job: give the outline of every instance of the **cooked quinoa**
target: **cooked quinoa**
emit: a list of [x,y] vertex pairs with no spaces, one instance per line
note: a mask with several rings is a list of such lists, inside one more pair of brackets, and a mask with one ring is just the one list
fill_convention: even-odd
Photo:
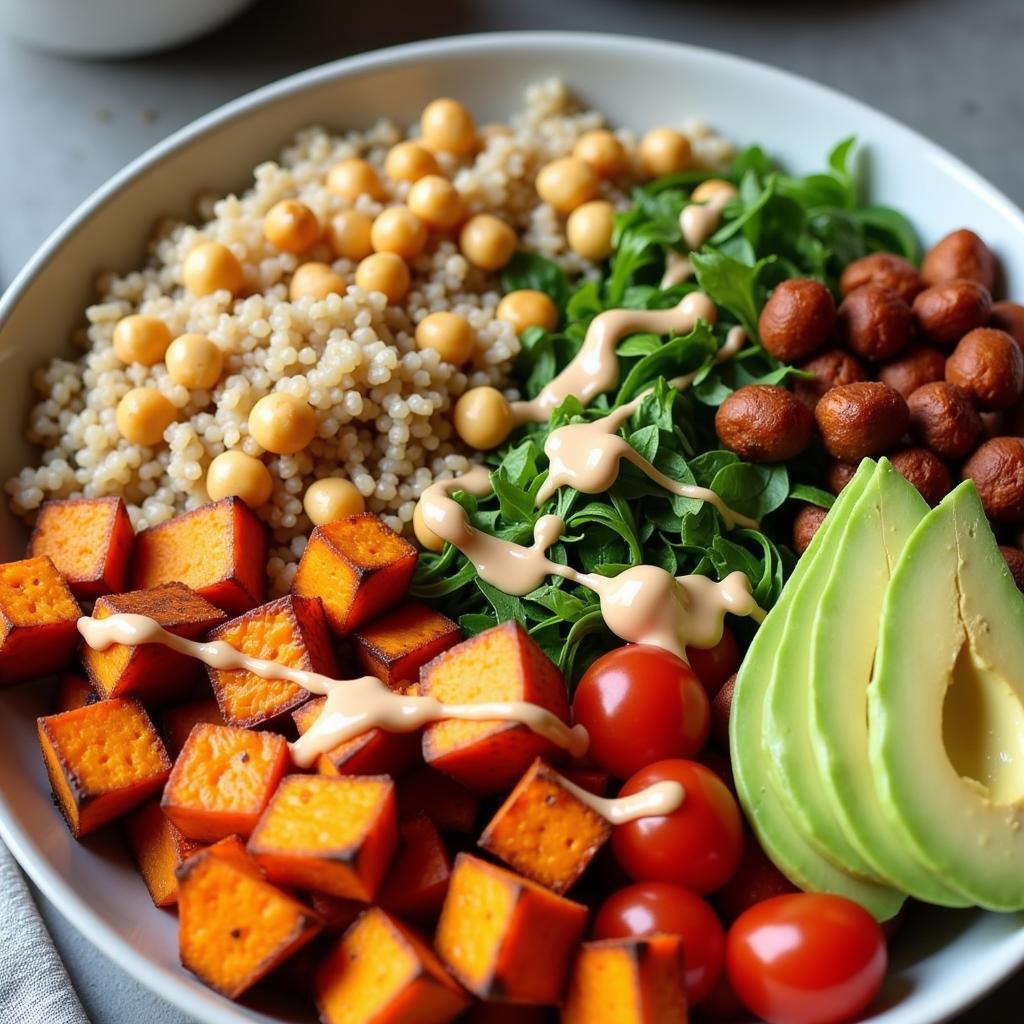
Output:
[[[13,510],[31,521],[41,503],[52,498],[121,495],[138,531],[208,502],[204,478],[211,459],[228,449],[263,458],[273,480],[272,497],[258,512],[274,531],[269,572],[274,593],[288,589],[311,526],[301,504],[306,487],[319,477],[346,476],[389,526],[408,532],[417,498],[432,481],[465,471],[469,459],[450,426],[450,406],[469,387],[491,384],[515,399],[508,372],[520,345],[511,324],[494,317],[501,293],[497,276],[471,266],[452,238],[437,235],[411,263],[412,285],[404,300],[390,306],[383,294],[350,285],[344,295],[288,300],[288,281],[299,263],[322,260],[351,282],[356,264],[335,256],[323,241],[300,256],[275,249],[263,236],[264,216],[280,199],[299,198],[324,222],[352,205],[372,217],[405,198],[410,184],[390,181],[381,170],[383,200],[362,194],[353,203],[327,190],[324,177],[338,161],[360,155],[380,170],[390,146],[417,133],[383,121],[366,131],[336,135],[319,126],[301,130],[276,161],[257,166],[252,187],[240,196],[201,199],[197,226],[176,221],[159,224],[145,266],[125,274],[104,273],[98,282],[99,300],[85,311],[87,325],[76,336],[78,357],[55,359],[32,378],[41,399],[32,412],[26,436],[42,449],[39,467],[28,466],[6,484]],[[436,153],[441,168],[462,195],[468,213],[493,212],[517,229],[521,246],[554,259],[572,274],[586,274],[590,266],[566,245],[564,219],[537,197],[533,181],[543,164],[569,153],[580,133],[603,126],[601,113],[580,110],[560,81],[548,81],[529,88],[524,109],[504,123],[482,126],[479,152],[467,161]],[[165,365],[122,364],[111,347],[115,325],[132,312],[159,317],[175,336],[193,331],[208,336],[225,354],[223,375],[213,391],[191,390],[170,380]],[[291,456],[266,453],[247,432],[248,413],[258,399],[280,390],[307,401],[317,413],[317,435],[309,447]],[[182,259],[204,240],[227,244],[245,269],[246,295],[235,299],[225,290],[198,298],[182,287]],[[117,404],[130,388],[156,387],[178,411],[158,446],[135,445],[121,435],[115,417]],[[464,370],[442,361],[434,350],[416,348],[414,327],[431,312],[448,309],[466,317],[477,335],[475,356]],[[729,146],[697,122],[679,125],[692,142],[695,164],[714,168],[729,156]],[[601,196],[620,208],[626,203],[631,180],[601,183]],[[631,154],[636,148],[631,133],[616,133]]]

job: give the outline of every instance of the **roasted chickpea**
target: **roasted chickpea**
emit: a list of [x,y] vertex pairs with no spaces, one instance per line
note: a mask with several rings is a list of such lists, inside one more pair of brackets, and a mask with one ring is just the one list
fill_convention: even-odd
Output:
[[437,553],[443,550],[445,542],[425,524],[421,503],[417,502],[413,514],[413,528],[415,536],[422,547],[426,550]]
[[594,199],[599,192],[599,179],[597,173],[591,165],[578,157],[571,156],[557,159],[544,166],[537,175],[535,187],[540,198],[562,214],[568,214],[578,207]]
[[472,152],[477,144],[477,135],[475,123],[471,112],[461,103],[451,98],[440,98],[431,102],[424,110],[421,116],[420,124],[423,142],[428,149],[435,151],[447,151],[459,156],[465,156]]
[[488,450],[498,446],[507,438],[514,424],[510,405],[501,392],[491,386],[471,388],[461,396],[455,405],[453,417],[455,429],[464,443],[477,450]]
[[830,388],[844,384],[867,380],[868,376],[862,364],[853,356],[839,349],[829,349],[797,365],[800,370],[814,375],[811,379],[797,379],[793,381],[793,393],[812,410],[820,399]]
[[360,158],[350,158],[341,161],[333,166],[327,174],[326,183],[327,189],[334,194],[353,202],[363,194],[375,199],[384,199],[384,191],[377,171],[367,160]]
[[967,229],[960,229],[945,236],[927,253],[922,263],[921,276],[925,283],[930,286],[957,280],[968,280],[975,281],[991,293],[996,283],[996,260],[990,249],[976,233]]
[[347,287],[346,280],[329,265],[323,262],[311,261],[298,266],[292,276],[289,286],[289,296],[292,302],[307,296],[321,301],[331,294],[343,295]]
[[349,480],[339,477],[330,477],[316,480],[306,489],[303,499],[303,509],[315,527],[365,512],[365,501],[363,496]]
[[905,432],[909,416],[906,402],[901,395],[884,383],[876,381],[865,381],[835,387],[825,394],[816,407],[814,415],[825,447],[834,458],[853,462],[883,452],[896,444]]
[[807,549],[827,515],[827,510],[814,505],[802,505],[793,522],[793,543],[794,549],[798,555],[802,555]]
[[1024,439],[1009,437],[998,437],[987,441],[980,446],[965,464],[962,471],[963,478],[974,482],[987,516],[994,521],[1015,523],[1024,521]]
[[822,283],[810,279],[792,279],[780,283],[772,293],[761,312],[758,327],[763,347],[772,355],[785,362],[796,362],[809,356],[824,345],[832,333],[835,324],[836,310],[832,295]]
[[238,497],[254,508],[262,506],[270,499],[273,489],[273,481],[269,471],[262,461],[237,450],[229,450],[215,457],[209,465],[206,480],[206,491],[211,500],[216,501],[229,497]]
[[880,286],[896,293],[905,303],[910,304],[916,296],[925,286],[916,268],[908,260],[890,253],[874,253],[851,262],[844,270],[840,279],[840,291],[843,297],[863,286],[870,284]]
[[204,296],[220,290],[226,290],[234,296],[239,294],[244,286],[244,272],[238,259],[228,247],[218,242],[203,242],[192,249],[184,259],[182,270],[183,280],[186,288],[195,295]]
[[446,311],[439,311],[427,315],[416,327],[415,336],[417,347],[421,349],[433,349],[444,361],[459,366],[468,361],[473,355],[476,342],[475,332],[467,319],[462,315]]
[[384,168],[387,175],[394,181],[414,182],[425,176],[437,174],[439,170],[437,160],[431,151],[419,143],[411,140],[401,142],[392,147],[386,156]]
[[924,448],[904,448],[890,455],[889,459],[894,469],[917,489],[928,504],[932,506],[936,505],[953,488],[953,480],[947,467],[934,453]]
[[1005,331],[1024,349],[1024,305],[1006,301],[993,304],[988,326]]
[[857,465],[853,463],[837,460],[830,464],[826,472],[826,487],[831,493],[838,495],[852,479],[857,469]]
[[253,406],[248,417],[248,430],[253,439],[268,452],[284,455],[293,454],[306,448],[315,436],[317,428],[316,411],[304,400],[284,392],[276,392],[259,399]]
[[921,331],[933,342],[942,348],[951,348],[961,338],[970,331],[985,324],[990,317],[992,305],[990,293],[981,285],[973,281],[961,279],[928,287],[915,298],[912,309]]
[[264,218],[263,229],[264,236],[269,243],[279,250],[294,253],[299,253],[313,246],[319,239],[322,233],[320,223],[314,212],[304,203],[291,199],[287,199],[279,202],[270,209]]
[[639,145],[639,156],[642,169],[648,177],[656,178],[686,170],[690,167],[692,159],[692,149],[689,139],[679,131],[668,127],[659,127],[646,132]]
[[964,458],[977,444],[983,429],[982,422],[971,397],[964,391],[944,381],[927,384],[913,392],[907,400],[910,413],[910,430],[919,442],[940,457],[954,461]]
[[521,335],[529,327],[541,327],[549,331],[554,331],[558,323],[558,312],[553,301],[546,293],[537,290],[521,289],[506,294],[498,304],[495,315],[497,319],[509,321],[513,326],[517,335]]
[[409,209],[431,228],[440,231],[447,231],[456,227],[465,218],[465,203],[462,196],[453,184],[445,177],[438,175],[427,175],[416,181],[409,190],[406,201]]
[[801,453],[809,445],[813,431],[813,417],[809,410],[791,393],[783,388],[764,385],[748,385],[735,391],[719,406],[715,418],[716,431],[722,444],[744,459],[752,462],[771,463],[786,461]]
[[196,333],[186,333],[173,340],[165,353],[165,362],[168,374],[172,381],[193,390],[210,390],[217,384],[223,371],[224,357],[221,348],[205,335]]
[[924,344],[917,343],[908,347],[899,359],[885,364],[878,369],[878,378],[892,387],[907,399],[916,390],[926,384],[944,379],[945,369],[945,356],[939,350]]
[[836,325],[840,340],[855,353],[868,360],[875,361],[891,359],[901,352],[909,341],[913,327],[913,316],[910,308],[895,292],[876,284],[867,284],[847,294],[838,309]]
[[353,208],[339,212],[333,216],[328,226],[327,238],[332,250],[337,257],[357,262],[374,252],[371,236],[373,220],[366,214]]
[[389,303],[397,304],[407,295],[411,282],[410,271],[405,261],[395,253],[379,252],[367,257],[359,263],[355,273],[355,284],[367,292],[379,292],[385,295]]
[[1024,354],[1009,334],[992,328],[977,328],[964,336],[946,361],[945,376],[948,382],[965,390],[973,397],[979,409],[989,411],[1003,410],[1012,405],[1024,389]]
[[600,178],[611,179],[619,177],[628,167],[629,159],[624,145],[613,133],[605,129],[595,129],[583,133],[576,141],[573,151],[573,155],[589,164]]
[[414,258],[422,251],[426,244],[428,235],[426,226],[422,219],[406,206],[396,206],[383,210],[373,222],[371,229],[371,242],[376,252],[391,252],[407,260]]
[[172,338],[171,332],[167,325],[157,317],[137,314],[127,316],[118,321],[114,329],[113,338],[113,351],[120,361],[126,364],[134,363],[149,366],[155,365],[163,360]]
[[1007,545],[1000,545],[999,549],[1005,560],[1010,574],[1019,590],[1024,591],[1024,549]]
[[727,201],[738,196],[738,191],[733,184],[723,179],[710,178],[700,183],[693,190],[690,198],[692,203],[707,203],[714,200]]
[[506,222],[491,214],[477,214],[464,224],[459,235],[459,245],[462,253],[474,266],[487,271],[496,271],[502,269],[514,255],[518,242],[515,232]]
[[139,445],[154,446],[162,441],[165,430],[176,419],[176,410],[172,403],[158,390],[152,387],[137,387],[127,392],[118,403],[116,410],[116,423],[119,431],[126,440]]
[[615,211],[611,203],[605,200],[593,200],[579,206],[570,213],[566,225],[566,234],[569,245],[577,254],[590,261],[599,262],[608,257],[612,251],[612,238]]

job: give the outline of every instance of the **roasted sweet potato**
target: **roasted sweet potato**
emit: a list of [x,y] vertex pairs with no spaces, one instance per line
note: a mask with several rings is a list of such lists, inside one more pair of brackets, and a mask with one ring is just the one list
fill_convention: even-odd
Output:
[[186,513],[143,531],[136,538],[131,584],[137,589],[147,589],[174,581],[185,584],[230,615],[237,615],[263,602],[266,585],[267,532],[264,526],[241,498],[229,497]]
[[173,758],[177,758],[194,726],[201,723],[220,725],[226,724],[215,698],[211,696],[198,699],[163,709],[160,718],[164,740],[168,750]]
[[327,1024],[449,1024],[471,1001],[447,973],[435,954],[419,937],[398,920],[379,908],[371,908],[365,912],[335,945],[317,974],[315,988],[320,1020]]
[[[421,692],[443,702],[458,704],[497,701],[527,701],[541,706],[568,723],[568,703],[561,673],[517,622],[505,622],[465,641],[429,662],[421,671]],[[423,737],[424,761],[454,778],[463,785],[480,792],[498,792],[512,787],[536,757],[557,758],[562,752],[549,741],[516,722],[495,720],[479,722],[447,719],[426,727]]]
[[[116,643],[102,651],[93,649],[83,643],[81,649],[82,662],[97,693],[102,697],[133,696],[147,703],[156,703],[187,696],[202,673],[201,663],[185,654],[174,651],[160,644],[125,645]],[[225,615],[221,610],[181,583],[167,583],[151,589],[101,597],[94,606],[93,617],[103,619],[119,613],[143,615],[153,619],[169,632],[187,639],[200,639],[209,630],[224,621]]]
[[48,502],[40,509],[28,546],[29,556],[48,555],[78,599],[93,599],[105,594],[120,592],[126,588],[128,570],[134,542],[134,532],[123,499],[116,497],[103,497],[60,500]]
[[314,890],[348,899],[373,901],[397,847],[398,836],[393,781],[386,776],[362,776],[331,779],[319,776],[293,775],[283,779],[249,838],[248,849],[272,881],[292,887]]
[[417,562],[417,549],[373,515],[365,513],[328,523],[314,530],[303,554],[292,585],[293,594],[322,597],[330,627],[340,635],[347,635],[403,600]]
[[398,788],[397,803],[400,820],[407,820],[421,814],[429,818],[442,831],[468,834],[474,831],[480,799],[478,795],[462,786],[447,776],[426,766],[420,766],[403,777]]
[[159,907],[173,906],[177,901],[177,886],[176,871],[185,860],[200,849],[200,844],[185,837],[162,811],[158,800],[151,800],[126,818],[125,831],[136,863],[155,905]]
[[40,718],[38,722],[39,738],[52,789],[72,833],[79,838],[131,810],[156,793],[168,778],[172,763],[157,732],[142,706],[132,699],[114,699],[98,702],[73,710]]
[[380,679],[393,689],[399,689],[402,684],[418,680],[420,667],[460,641],[461,635],[457,624],[440,613],[419,602],[408,602],[358,630],[352,636],[354,653],[364,671]]
[[467,854],[458,855],[436,933],[435,946],[443,961],[467,989],[482,998],[537,1005],[556,1004],[561,997],[572,955],[587,923],[588,909],[507,870]]
[[164,812],[188,838],[210,842],[235,834],[248,837],[290,764],[287,742],[277,734],[202,723],[194,727],[175,763],[162,798]]
[[384,879],[377,900],[380,905],[406,919],[417,922],[430,922],[436,919],[444,900],[451,874],[451,861],[435,824],[423,814],[399,823],[400,846]]
[[76,709],[95,702],[98,698],[89,681],[85,676],[78,673],[65,673],[59,678],[55,696],[53,713],[59,713]]

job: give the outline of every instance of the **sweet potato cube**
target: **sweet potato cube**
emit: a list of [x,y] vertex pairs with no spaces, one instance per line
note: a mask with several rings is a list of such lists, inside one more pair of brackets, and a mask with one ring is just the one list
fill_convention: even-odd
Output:
[[[276,662],[290,668],[300,669],[334,677],[337,670],[321,599],[287,596],[251,610],[213,630],[208,639],[225,642],[247,655]],[[228,724],[251,728],[272,722],[309,700],[309,691],[295,683],[284,680],[268,680],[247,670],[223,670],[210,667],[207,671],[224,719]]]
[[559,1002],[572,956],[586,925],[588,909],[507,870],[467,854],[458,855],[436,933],[435,946],[443,961],[465,987],[481,998],[536,1005],[553,1004]]
[[417,563],[417,549],[371,514],[364,513],[329,523],[314,529],[300,561],[291,590],[299,596],[321,596],[331,629],[341,635],[347,635],[403,600]]
[[139,533],[136,539],[131,585],[137,589],[147,589],[174,581],[185,584],[230,615],[237,615],[263,602],[266,585],[267,532],[263,524],[240,498],[229,497],[183,514]]
[[[135,645],[113,644],[104,650],[95,650],[83,643],[81,653],[83,663],[97,693],[103,698],[130,695],[151,704],[186,695],[202,673],[201,663],[185,654],[156,643]],[[169,632],[187,639],[199,639],[226,618],[222,611],[182,583],[165,583],[152,589],[105,596],[98,599],[93,609],[93,618],[104,619],[119,613],[143,615],[153,619]]]
[[315,984],[316,1000],[322,1024],[449,1024],[469,1003],[469,998],[447,973],[435,954],[418,936],[390,914],[376,907],[366,911],[335,945],[318,971]]
[[688,1019],[683,942],[681,936],[657,934],[647,937],[610,939],[583,943],[573,964],[566,1000],[561,1015],[562,1024],[685,1024]]
[[176,871],[185,860],[200,849],[200,844],[183,836],[163,812],[157,799],[144,804],[126,819],[126,834],[136,863],[156,907],[173,906],[177,901],[177,886]]
[[433,921],[439,913],[450,881],[451,863],[446,848],[434,823],[424,815],[419,815],[399,824],[400,843],[398,851],[385,878],[377,900],[380,905],[406,919],[418,922]]
[[75,596],[81,599],[93,599],[106,594],[120,592],[126,588],[128,569],[134,542],[134,532],[123,500],[117,497],[102,497],[51,501],[43,505],[39,512],[28,546],[29,556],[49,556]]
[[211,843],[233,834],[248,837],[290,764],[287,742],[277,734],[202,723],[192,730],[173,768],[162,798],[163,811],[188,838]]
[[[461,704],[497,701],[527,701],[541,706],[566,723],[569,718],[568,700],[560,671],[516,622],[506,622],[464,641],[431,661],[421,671],[421,692],[445,703]],[[430,765],[448,774],[467,787],[482,792],[496,792],[511,788],[536,757],[556,758],[562,752],[549,741],[515,721],[470,721],[446,719],[427,726],[423,735],[424,760]]]
[[439,829],[459,833],[470,833],[474,830],[480,798],[477,794],[460,785],[445,775],[425,766],[421,766],[403,777],[398,788],[398,810],[400,820],[406,820],[421,814],[429,818]]
[[129,811],[157,792],[168,778],[172,763],[156,730],[142,706],[132,699],[115,699],[95,703],[70,711],[38,719],[38,732],[51,787],[72,833],[79,838]]
[[70,661],[78,639],[76,623],[81,613],[78,603],[48,556],[43,555],[0,565],[0,686],[61,671]]
[[179,945],[181,963],[207,985],[234,1000],[313,939],[323,926],[319,916],[310,908],[263,878],[260,870],[234,839],[197,852],[178,869]]
[[283,779],[249,838],[248,849],[272,881],[293,887],[316,890],[344,898],[372,902],[396,849],[398,837],[393,781],[386,776],[358,776],[331,779],[319,776],[293,775]]
[[98,698],[89,681],[85,676],[77,673],[65,673],[59,678],[54,702],[54,713],[59,713],[76,709],[95,702]]
[[226,725],[216,699],[211,696],[198,699],[163,709],[161,716],[162,733],[168,750],[173,758],[177,758],[195,725],[202,723]]
[[559,893],[564,893],[575,883],[601,847],[611,838],[611,824],[565,786],[565,779],[538,758],[489,822],[478,844],[521,874]]
[[418,680],[420,667],[460,641],[461,635],[458,625],[439,612],[419,602],[408,602],[356,631],[352,637],[354,653],[364,671],[380,679],[393,689],[400,688],[402,684]]

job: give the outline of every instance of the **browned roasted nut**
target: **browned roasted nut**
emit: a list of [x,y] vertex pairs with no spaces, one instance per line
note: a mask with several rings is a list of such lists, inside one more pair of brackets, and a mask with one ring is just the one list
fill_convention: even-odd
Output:
[[1007,545],[1000,545],[999,549],[1006,561],[1007,566],[1014,581],[1019,590],[1024,591],[1024,549]]
[[829,349],[797,365],[800,370],[814,374],[813,378],[793,380],[793,394],[812,410],[824,393],[832,387],[853,382],[867,380],[868,376],[862,364],[853,356],[839,349]]
[[758,329],[763,347],[772,355],[785,362],[796,362],[809,356],[823,346],[830,336],[834,327],[836,311],[832,295],[824,285],[812,279],[791,279],[778,285],[763,308],[759,320]]
[[992,328],[976,328],[961,339],[946,362],[945,373],[946,380],[971,394],[979,408],[988,411],[1006,409],[1014,403],[1024,389],[1024,354],[1010,335],[1003,331]]
[[853,477],[857,469],[857,465],[853,463],[837,460],[831,463],[826,473],[825,483],[828,490],[837,496]]
[[715,419],[716,432],[723,445],[748,461],[768,463],[786,461],[796,456],[806,448],[813,434],[813,417],[809,410],[791,393],[783,388],[764,385],[749,385],[734,392],[718,408]]
[[927,384],[913,392],[907,401],[910,412],[910,430],[919,442],[941,458],[958,460],[970,453],[977,444],[982,432],[982,422],[971,397],[964,391],[945,381]]
[[1024,518],[1024,439],[1012,437],[999,437],[987,441],[978,448],[963,467],[962,477],[973,481],[988,517],[993,520],[1003,522],[1021,522]]
[[926,255],[922,263],[921,276],[926,284],[930,286],[960,279],[975,281],[991,292],[996,282],[996,261],[991,251],[978,235],[967,229],[960,229],[949,234],[939,241]]
[[854,261],[845,268],[840,279],[840,292],[844,298],[856,289],[868,284],[878,285],[896,293],[905,303],[910,304],[914,298],[925,286],[917,269],[906,259],[891,253],[874,253]]
[[946,465],[932,452],[923,448],[905,448],[890,455],[889,459],[894,469],[917,489],[929,505],[936,505],[953,487],[952,477]]
[[973,281],[962,279],[932,286],[919,294],[913,302],[913,313],[922,332],[939,347],[950,348],[968,332],[985,324],[989,318],[992,306],[990,293],[981,285]]
[[918,343],[910,346],[901,357],[880,367],[878,371],[878,378],[899,392],[906,399],[916,390],[926,384],[944,379],[945,369],[945,355],[934,347]]
[[913,317],[910,307],[894,292],[878,284],[868,284],[849,293],[839,307],[836,322],[837,332],[841,341],[859,356],[874,361],[891,359],[903,350],[910,338],[913,327]]
[[803,554],[819,529],[827,514],[827,510],[813,505],[804,505],[796,515],[793,525],[793,540],[794,550],[799,554]]
[[815,418],[825,446],[833,457],[849,461],[855,461],[884,451],[896,444],[905,432],[908,421],[907,402],[893,389],[879,380],[849,384],[831,389],[819,402],[815,410]]
[[1024,349],[1024,305],[1005,301],[993,304],[988,326],[1005,331]]

